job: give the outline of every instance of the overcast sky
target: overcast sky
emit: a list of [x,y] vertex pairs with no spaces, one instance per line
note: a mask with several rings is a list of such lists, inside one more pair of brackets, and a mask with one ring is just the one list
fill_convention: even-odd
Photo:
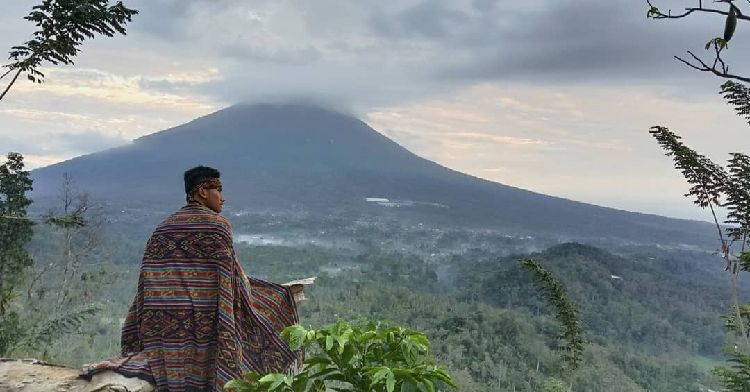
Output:
[[[353,114],[416,154],[457,170],[524,189],[622,209],[695,219],[710,219],[681,196],[688,188],[647,132],[650,125],[665,125],[681,134],[687,143],[722,163],[730,151],[750,151],[750,127],[716,94],[722,81],[684,67],[671,57],[692,49],[702,54],[705,42],[723,31],[722,17],[708,16],[672,21],[647,21],[645,0],[538,0],[516,1],[468,0],[384,1],[124,0],[125,4],[140,11],[123,37],[85,42],[74,66],[46,68],[43,86],[21,81],[0,104],[0,152],[21,151],[32,168],[127,143],[138,137],[171,127],[238,102],[278,102],[303,99]],[[30,38],[34,25],[22,19],[37,1],[0,0],[0,48],[9,48]],[[750,75],[750,24],[741,24],[727,54],[734,72]],[[663,9],[690,6],[691,1],[656,1]]]

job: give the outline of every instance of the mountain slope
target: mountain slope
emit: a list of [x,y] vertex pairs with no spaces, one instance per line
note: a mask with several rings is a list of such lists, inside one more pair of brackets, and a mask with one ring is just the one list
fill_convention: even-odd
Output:
[[[98,198],[107,200],[116,207],[143,206],[170,210],[178,206],[184,198],[181,175],[187,168],[200,164],[214,166],[221,170],[225,185],[227,205],[232,210],[301,210],[318,214],[383,215],[447,225],[500,228],[528,233],[542,232],[575,237],[610,237],[639,242],[686,243],[701,243],[711,228],[706,224],[615,210],[543,195],[480,179],[449,169],[415,155],[355,118],[319,108],[299,105],[237,105],[197,119],[186,124],[137,139],[129,145],[80,157],[34,171],[35,199],[44,200],[54,195],[63,172],[72,173],[78,185]],[[400,208],[391,208],[365,201],[366,197],[379,197],[402,202]]]

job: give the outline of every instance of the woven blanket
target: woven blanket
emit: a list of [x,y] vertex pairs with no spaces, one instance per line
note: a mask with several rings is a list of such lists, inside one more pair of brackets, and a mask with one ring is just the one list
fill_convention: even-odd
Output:
[[235,256],[229,222],[220,215],[202,206],[189,204],[159,224],[147,244],[140,272],[137,293],[123,325],[121,344],[122,357],[85,366],[81,376],[88,377],[104,369],[114,370],[127,376],[135,376],[154,383],[159,391],[220,391],[227,381],[241,377],[248,370],[264,373],[286,371],[301,361],[301,353],[291,351],[279,335],[282,329],[298,322],[297,309],[289,289],[280,285],[247,276]]

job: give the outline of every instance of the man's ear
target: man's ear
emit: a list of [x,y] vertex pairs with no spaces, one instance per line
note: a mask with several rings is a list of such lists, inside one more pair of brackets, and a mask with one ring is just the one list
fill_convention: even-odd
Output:
[[208,191],[204,188],[203,187],[199,187],[198,190],[198,194],[201,198],[206,199],[208,195]]

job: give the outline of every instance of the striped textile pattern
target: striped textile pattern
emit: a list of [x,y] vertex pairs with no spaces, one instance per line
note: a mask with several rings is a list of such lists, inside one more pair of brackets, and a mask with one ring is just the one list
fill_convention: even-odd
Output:
[[142,378],[156,385],[158,391],[220,391],[227,381],[241,377],[248,370],[264,373],[289,371],[302,362],[302,352],[293,352],[278,335],[285,327],[298,322],[296,305],[287,287],[248,276],[235,257],[229,221],[207,208],[190,203],[158,225],[147,244],[140,272],[137,293],[123,325],[121,342],[122,357],[84,366],[81,375],[88,378],[103,370],[113,370],[124,375]]

